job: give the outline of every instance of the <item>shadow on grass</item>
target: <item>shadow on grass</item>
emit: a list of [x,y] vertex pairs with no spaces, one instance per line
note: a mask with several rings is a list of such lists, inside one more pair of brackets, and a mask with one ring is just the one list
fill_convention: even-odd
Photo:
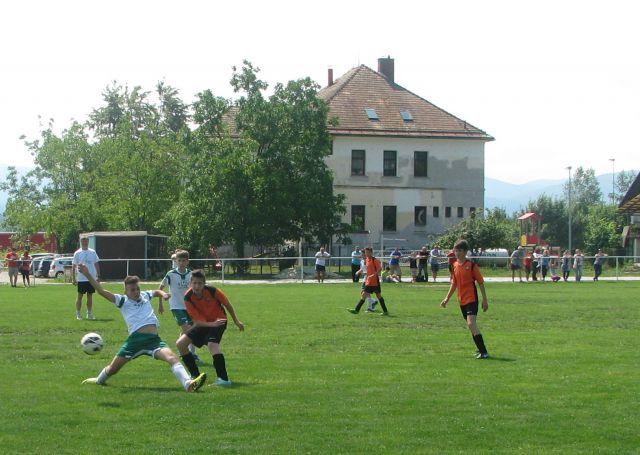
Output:
[[515,362],[516,360],[515,358],[501,357],[491,356],[487,359],[483,359],[483,360],[487,361],[491,361],[510,362]]

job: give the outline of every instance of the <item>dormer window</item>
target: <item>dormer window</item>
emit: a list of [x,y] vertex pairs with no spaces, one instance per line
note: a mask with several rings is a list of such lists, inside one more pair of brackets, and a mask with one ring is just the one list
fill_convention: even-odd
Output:
[[366,108],[365,111],[370,121],[371,120],[379,120],[379,118],[377,112],[374,110],[376,109]]
[[412,122],[413,120],[412,114],[408,111],[401,111],[400,114],[402,118],[405,122]]

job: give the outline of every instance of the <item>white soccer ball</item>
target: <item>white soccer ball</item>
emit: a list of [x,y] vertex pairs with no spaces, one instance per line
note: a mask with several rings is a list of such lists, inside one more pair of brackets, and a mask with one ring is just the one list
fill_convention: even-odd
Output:
[[96,354],[101,351],[104,345],[104,341],[100,335],[96,333],[86,333],[82,338],[80,343],[82,349],[86,354],[91,355]]

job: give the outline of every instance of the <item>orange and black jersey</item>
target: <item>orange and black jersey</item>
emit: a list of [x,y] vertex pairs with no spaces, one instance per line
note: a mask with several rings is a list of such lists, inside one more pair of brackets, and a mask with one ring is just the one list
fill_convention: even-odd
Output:
[[184,295],[184,301],[186,309],[190,317],[195,321],[213,322],[222,319],[227,319],[226,314],[225,307],[228,307],[229,303],[228,299],[222,291],[212,286],[205,286],[202,293],[202,296],[198,297],[190,287]]
[[380,282],[379,279],[379,274],[382,269],[381,263],[377,258],[373,257],[368,257],[364,259],[367,272],[367,275],[365,279],[365,286],[378,286]]
[[453,283],[457,289],[457,295],[460,305],[464,305],[475,302],[478,302],[477,290],[475,286],[475,281],[482,284],[484,281],[478,266],[469,260],[465,260],[464,264],[456,261],[453,266]]

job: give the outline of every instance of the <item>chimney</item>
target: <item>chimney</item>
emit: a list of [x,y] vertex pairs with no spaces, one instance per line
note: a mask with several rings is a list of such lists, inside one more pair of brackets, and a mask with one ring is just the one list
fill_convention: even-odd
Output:
[[394,83],[394,59],[389,56],[385,58],[383,57],[378,59],[378,72],[382,74],[389,82]]
[[332,68],[328,68],[328,86],[332,86],[334,83],[333,74],[333,70]]

